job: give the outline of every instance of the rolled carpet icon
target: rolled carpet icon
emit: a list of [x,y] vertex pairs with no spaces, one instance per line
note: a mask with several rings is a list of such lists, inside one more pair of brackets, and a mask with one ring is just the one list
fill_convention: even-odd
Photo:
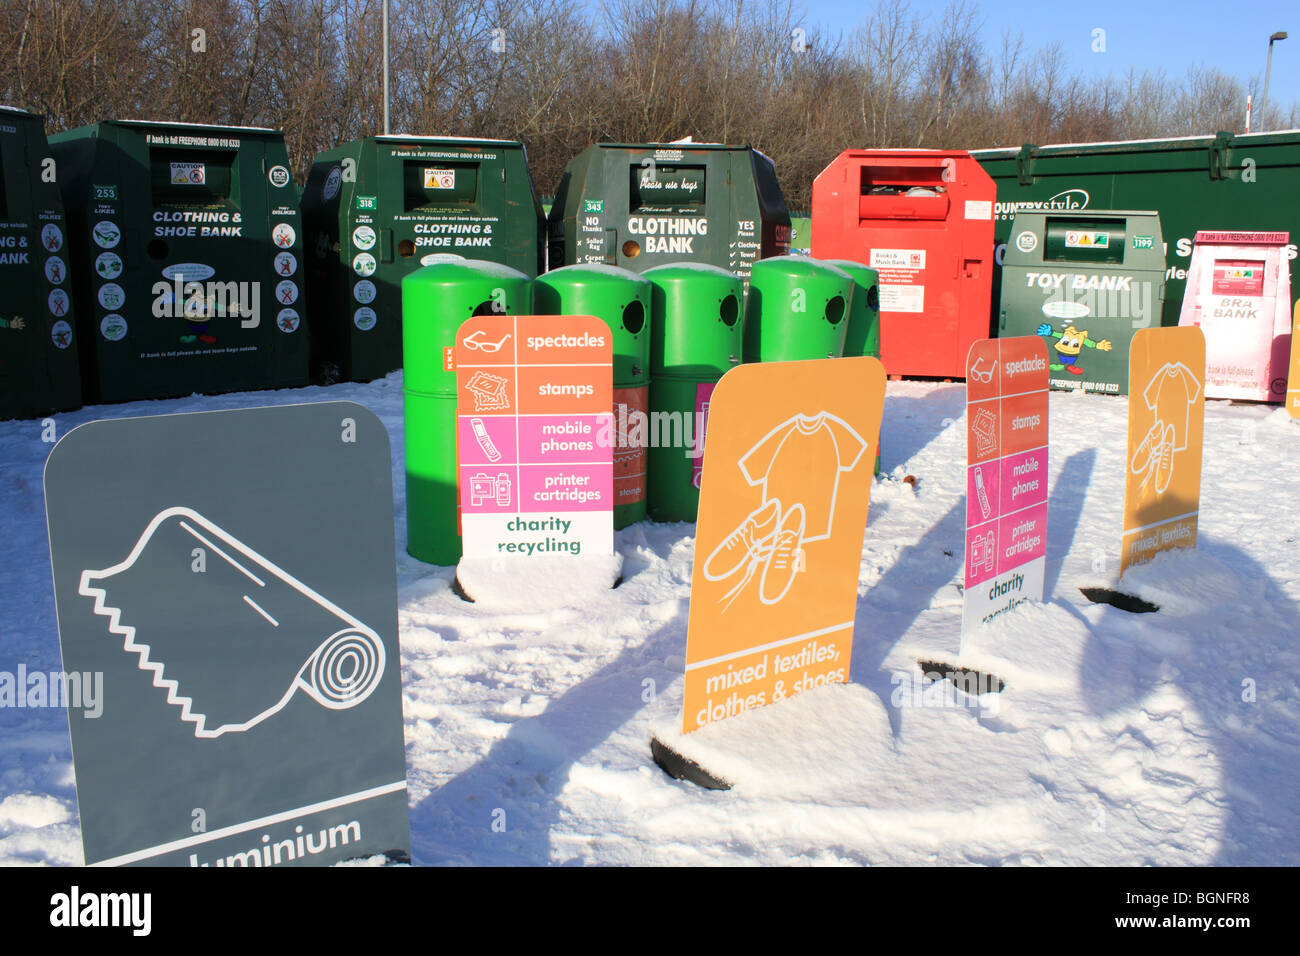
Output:
[[152,686],[165,690],[167,703],[180,708],[180,720],[194,724],[194,737],[209,738],[247,731],[281,711],[299,690],[330,711],[347,709],[362,703],[378,686],[386,665],[385,645],[374,630],[200,514],[186,507],[173,507],[160,512],[150,522],[123,561],[105,570],[83,570],[78,593],[94,600],[93,612],[106,618],[108,632],[123,638],[123,650],[133,655],[139,669],[152,677]]

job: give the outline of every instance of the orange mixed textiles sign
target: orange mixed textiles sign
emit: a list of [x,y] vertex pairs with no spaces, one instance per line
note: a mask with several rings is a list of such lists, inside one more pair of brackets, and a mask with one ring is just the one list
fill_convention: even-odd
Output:
[[1121,549],[1121,571],[1170,548],[1195,547],[1201,478],[1206,364],[1205,337],[1199,328],[1190,326],[1139,330],[1134,336],[1130,350],[1130,399],[1124,513]]
[[963,632],[969,632],[1029,600],[1042,601],[1047,531],[1049,402],[1049,359],[1045,343],[1037,335],[1002,339],[982,339],[970,346],[967,362],[967,484],[966,563],[963,605]]
[[848,681],[862,545],[885,391],[885,372],[878,359],[854,358],[743,365],[725,373],[710,397],[709,436],[705,450],[689,617],[683,733],[828,683]]
[[612,553],[614,423],[612,413],[612,338],[605,322],[591,316],[517,316],[489,315],[469,318],[457,332],[455,360],[458,394],[458,478],[464,553],[468,557],[506,556],[537,557],[553,554]]
[[1291,341],[1291,350],[1289,379],[1286,403],[1292,417],[1300,419],[1300,301],[1297,301],[1294,311],[1293,327]]

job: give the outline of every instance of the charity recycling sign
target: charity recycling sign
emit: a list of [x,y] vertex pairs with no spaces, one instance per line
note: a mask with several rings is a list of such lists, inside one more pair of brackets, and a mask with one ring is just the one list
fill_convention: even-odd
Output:
[[103,707],[98,716],[68,711],[86,863],[209,866],[321,865],[383,853],[409,855],[397,620],[390,449],[385,426],[366,408],[349,402],[324,403],[90,422],[68,433],[51,452],[45,471],[46,504],[63,666],[68,671],[103,673]]
[[506,559],[613,553],[613,467],[614,437],[612,369],[613,344],[608,325],[592,316],[521,316],[489,315],[472,317],[461,325],[456,337],[458,479],[464,556]]
[[1044,585],[1048,487],[1048,355],[1042,340],[1034,336],[977,340],[969,349],[967,364],[967,478],[963,636],[1028,601],[1042,601]]

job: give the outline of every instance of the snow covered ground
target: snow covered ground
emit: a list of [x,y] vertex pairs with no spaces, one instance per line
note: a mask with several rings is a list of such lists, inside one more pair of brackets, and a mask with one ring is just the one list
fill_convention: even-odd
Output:
[[[890,382],[883,429],[884,478],[876,479],[862,555],[851,681],[708,727],[683,742],[736,784],[730,792],[708,791],[668,778],[649,759],[651,735],[671,735],[679,720],[694,527],[641,523],[616,534],[625,580],[619,588],[534,610],[465,603],[451,591],[452,570],[423,565],[406,555],[400,372],[374,384],[102,406],[56,416],[58,434],[92,419],[333,399],[355,400],[377,412],[392,434],[405,721],[415,864],[698,864],[869,863],[1298,864],[1300,822],[1300,507],[1293,480],[1300,461],[1300,426],[1275,407],[1208,403],[1199,551],[1169,555],[1130,573],[1125,587],[1162,606],[1157,614],[1133,614],[1085,600],[1078,588],[1116,582],[1127,411],[1124,399],[1053,393],[1047,603],[1010,615],[960,650],[964,472],[964,386]],[[46,444],[40,422],[0,422],[0,671],[60,667],[41,486]],[[0,864],[82,862],[67,722],[62,711],[0,708]],[[1006,689],[976,698],[921,681],[917,660],[941,661],[997,674]]]

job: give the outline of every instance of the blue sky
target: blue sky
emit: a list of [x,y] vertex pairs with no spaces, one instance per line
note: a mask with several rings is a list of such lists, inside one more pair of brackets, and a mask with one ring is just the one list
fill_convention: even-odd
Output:
[[[1004,28],[1023,35],[1030,52],[1059,40],[1072,72],[1095,70],[1100,76],[1125,74],[1129,68],[1161,67],[1172,77],[1182,77],[1191,64],[1214,66],[1245,82],[1253,74],[1263,77],[1268,49],[1268,37],[1278,30],[1290,32],[1288,40],[1275,42],[1269,96],[1276,105],[1300,100],[1300,0],[1180,0],[1125,0],[1101,0],[998,3],[994,0],[971,0],[984,24],[980,35],[987,52],[998,49]],[[863,19],[875,0],[803,0],[812,24],[832,32],[851,29]],[[935,18],[946,8],[947,0],[911,0],[911,11]],[[1106,53],[1092,53],[1093,29],[1105,29]]]

